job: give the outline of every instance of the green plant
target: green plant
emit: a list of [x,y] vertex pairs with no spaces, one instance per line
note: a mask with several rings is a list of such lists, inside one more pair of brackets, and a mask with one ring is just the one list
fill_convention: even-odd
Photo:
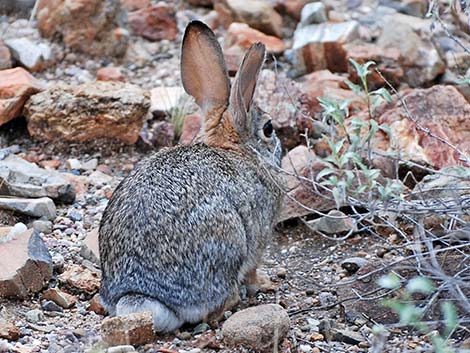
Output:
[[[412,296],[418,293],[424,295],[432,295],[436,290],[434,283],[428,278],[419,276],[411,279],[403,286],[398,276],[393,273],[381,277],[378,282],[379,286],[386,289],[395,290],[400,293],[398,297],[393,299],[384,299],[381,304],[388,307],[399,316],[400,324],[413,327],[423,334],[430,336],[432,344],[436,353],[451,353],[455,351],[448,345],[447,341],[458,325],[458,316],[454,305],[450,302],[446,301],[441,304],[441,311],[443,315],[443,321],[444,327],[441,333],[434,331],[427,323],[423,321],[424,309],[418,306]],[[386,329],[382,327],[377,329]]]
[[[324,97],[318,98],[322,110],[323,122],[330,127],[328,136],[324,136],[332,153],[323,160],[330,163],[333,167],[323,169],[316,177],[321,184],[330,187],[338,208],[346,203],[348,194],[354,197],[365,194],[371,195],[376,193],[384,202],[388,199],[398,197],[401,191],[400,184],[396,182],[387,181],[385,185],[379,184],[380,170],[371,168],[371,142],[375,135],[380,131],[390,135],[390,129],[385,125],[379,125],[373,118],[373,112],[382,101],[391,101],[392,99],[388,91],[384,88],[369,92],[367,79],[371,72],[368,68],[375,63],[371,61],[361,65],[351,59],[350,60],[360,78],[361,86],[348,81],[346,82],[352,90],[362,97],[367,107],[368,119],[361,119],[357,117],[350,117],[349,105],[352,101],[344,100],[339,102]],[[364,162],[366,158],[369,163]]]
[[179,99],[178,103],[167,112],[168,119],[174,126],[176,136],[180,136],[182,132],[183,122],[184,124],[184,119],[190,112],[191,106],[190,102],[190,98],[186,93]]

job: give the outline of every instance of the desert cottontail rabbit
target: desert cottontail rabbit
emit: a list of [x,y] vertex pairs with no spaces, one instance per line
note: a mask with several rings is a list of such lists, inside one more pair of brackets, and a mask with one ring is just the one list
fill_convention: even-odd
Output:
[[223,309],[242,283],[253,281],[253,275],[272,232],[281,197],[281,193],[270,170],[270,165],[279,165],[281,148],[268,116],[252,104],[257,77],[265,57],[265,46],[259,43],[249,49],[237,74],[232,89],[220,46],[213,32],[201,22],[193,21],[187,27],[182,44],[181,69],[184,88],[194,98],[205,114],[205,119],[201,143],[162,150],[143,160],[116,189],[103,215],[99,233],[99,242],[102,272],[101,298],[105,307],[112,315],[121,315],[135,312],[152,311],[155,330],[162,332],[172,331],[186,322],[193,323],[203,320]]

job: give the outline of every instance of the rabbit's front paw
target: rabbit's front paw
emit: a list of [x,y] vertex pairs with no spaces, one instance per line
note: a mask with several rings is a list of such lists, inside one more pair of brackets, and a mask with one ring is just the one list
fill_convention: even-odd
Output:
[[248,296],[254,296],[258,292],[264,292],[262,293],[270,292],[274,292],[278,290],[278,285],[270,280],[268,274],[261,270],[254,269],[248,273],[245,279],[244,283],[246,287]]

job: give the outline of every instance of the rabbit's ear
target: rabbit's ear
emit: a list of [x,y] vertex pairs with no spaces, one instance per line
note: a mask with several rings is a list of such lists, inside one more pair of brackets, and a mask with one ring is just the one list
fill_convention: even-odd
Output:
[[237,73],[232,90],[230,99],[232,114],[235,120],[238,131],[242,131],[249,127],[248,114],[253,98],[258,76],[265,59],[265,46],[261,43],[256,43],[250,47],[243,60]]
[[182,82],[186,92],[195,98],[196,102],[201,108],[205,114],[216,108],[220,108],[228,105],[230,93],[230,82],[227,71],[221,48],[214,34],[209,27],[199,21],[191,21],[187,27],[183,39],[181,58],[181,68]]

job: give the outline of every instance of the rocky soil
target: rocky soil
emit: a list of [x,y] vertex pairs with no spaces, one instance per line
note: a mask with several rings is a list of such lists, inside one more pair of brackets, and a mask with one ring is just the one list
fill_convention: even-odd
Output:
[[[376,289],[375,279],[361,282],[359,277],[410,255],[405,239],[386,229],[372,235],[363,229],[358,230],[346,207],[336,211],[334,200],[312,190],[297,177],[287,179],[287,194],[275,233],[263,260],[262,269],[272,281],[252,297],[242,292],[242,302],[217,322],[188,325],[169,335],[155,335],[146,314],[113,319],[107,318],[99,302],[100,273],[96,231],[102,214],[116,186],[143,157],[161,148],[194,142],[201,126],[200,112],[182,88],[179,73],[180,45],[185,26],[191,19],[202,19],[215,31],[223,48],[229,72],[233,77],[247,47],[260,40],[267,46],[268,56],[258,84],[257,101],[270,115],[284,146],[283,170],[304,178],[313,178],[329,164],[320,159],[331,152],[321,137],[325,130],[317,97],[348,99],[351,115],[367,119],[365,102],[345,81],[359,82],[348,57],[362,63],[373,60],[381,74],[370,75],[370,89],[394,86],[407,103],[406,108],[395,94],[392,103],[379,106],[373,119],[390,126],[392,138],[379,134],[373,141],[374,152],[381,153],[400,150],[402,158],[427,168],[469,167],[470,141],[470,89],[459,79],[469,74],[470,54],[468,19],[462,11],[453,15],[443,5],[443,28],[434,18],[425,18],[429,3],[419,0],[325,0],[318,2],[306,0],[198,0],[176,1],[136,0],[39,0],[33,21],[28,20],[35,2],[5,0],[0,10],[0,352],[153,352],[172,353],[272,351],[279,352],[432,352],[432,334],[425,335],[411,328],[394,325],[398,319],[375,298],[360,301]],[[400,177],[410,190],[433,190],[452,183],[468,189],[468,181],[424,179],[420,184],[407,182],[400,169]],[[448,342],[462,351],[470,348],[468,312],[461,330]],[[385,178],[394,178],[394,165],[377,157],[374,162]],[[469,255],[461,259],[446,259],[447,267],[469,271]],[[376,334],[374,327],[378,322],[389,326],[387,335]]]

